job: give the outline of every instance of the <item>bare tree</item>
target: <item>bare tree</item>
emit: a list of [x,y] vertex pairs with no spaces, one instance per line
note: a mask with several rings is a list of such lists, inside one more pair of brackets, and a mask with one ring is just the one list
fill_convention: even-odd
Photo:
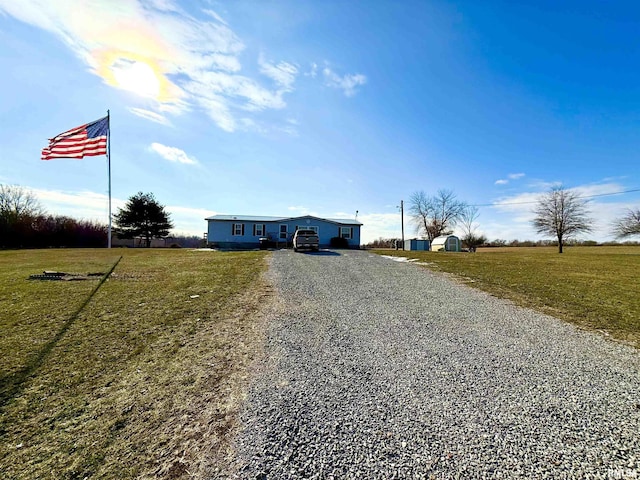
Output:
[[558,242],[559,253],[563,253],[563,247],[565,240],[583,232],[592,231],[590,215],[585,202],[575,193],[568,190],[561,186],[557,186],[541,196],[534,210],[535,216],[532,222],[534,227],[538,233],[553,235],[557,238]]
[[455,194],[449,190],[439,190],[437,194],[433,196],[429,196],[422,191],[413,193],[408,201],[410,205],[409,210],[411,216],[417,227],[418,232],[429,239],[431,241],[438,236],[451,233],[453,228],[460,220],[466,204],[456,198]]
[[485,236],[477,234],[477,225],[476,221],[479,216],[478,208],[474,206],[466,206],[463,210],[460,219],[460,227],[462,228],[463,234],[462,240],[470,252],[475,252],[478,246],[486,243],[487,239]]
[[640,208],[633,210],[628,210],[625,216],[617,220],[614,224],[614,232],[618,238],[629,237],[629,236],[640,235]]
[[44,211],[41,205],[33,193],[23,187],[15,185],[0,185],[0,219],[7,223],[12,223],[35,217],[44,213]]

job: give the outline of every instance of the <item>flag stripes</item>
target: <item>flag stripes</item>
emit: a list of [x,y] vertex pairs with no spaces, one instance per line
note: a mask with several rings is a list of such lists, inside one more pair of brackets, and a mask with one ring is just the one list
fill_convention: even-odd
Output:
[[107,155],[107,141],[109,133],[109,121],[108,116],[94,122],[77,127],[62,133],[51,139],[48,146],[43,149],[41,157],[42,160],[48,160],[58,158],[69,158],[80,159],[86,156]]

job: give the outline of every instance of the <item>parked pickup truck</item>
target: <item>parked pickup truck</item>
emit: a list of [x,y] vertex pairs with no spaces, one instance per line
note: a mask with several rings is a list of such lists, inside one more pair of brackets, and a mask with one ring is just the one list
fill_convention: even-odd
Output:
[[295,233],[293,239],[293,244],[294,252],[303,249],[315,251],[319,251],[319,238],[317,234],[314,230],[310,230],[298,229]]

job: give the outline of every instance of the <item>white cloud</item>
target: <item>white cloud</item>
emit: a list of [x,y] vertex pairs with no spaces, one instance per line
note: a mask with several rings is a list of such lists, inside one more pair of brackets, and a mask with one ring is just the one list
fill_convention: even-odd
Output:
[[[282,109],[286,105],[282,97],[284,90],[273,92],[262,87],[247,77],[219,72],[208,71],[194,74],[191,80],[184,85],[185,90],[197,98],[199,103],[203,106],[209,115],[222,128],[229,131],[235,130],[237,123],[232,113],[233,108],[240,108],[247,111],[258,111],[268,109]],[[237,101],[231,105],[232,100]]]
[[316,63],[311,63],[311,69],[303,75],[308,76],[314,78],[317,76],[318,66]]
[[286,62],[280,62],[276,64],[266,61],[263,55],[260,55],[258,62],[260,67],[260,72],[272,79],[277,83],[279,87],[285,91],[291,91],[294,82],[295,82],[298,71],[296,66]]
[[108,196],[104,194],[101,194],[89,191],[82,191],[72,192],[55,190],[37,189],[30,189],[41,201],[52,204],[57,204],[87,207],[93,209],[100,209],[107,205],[108,205]]
[[527,188],[535,189],[537,191],[546,191],[554,187],[563,185],[561,181],[549,181],[537,180],[527,184]]
[[[108,221],[108,195],[89,191],[67,191],[40,189],[29,188],[42,204],[48,213],[59,215],[65,215],[80,219],[96,220],[106,224]],[[115,213],[116,209],[123,207],[126,202],[116,198],[112,198],[112,212]]]
[[[0,0],[0,12],[50,32],[64,42],[91,71],[102,78],[108,85],[133,91],[140,95],[154,98],[157,104],[154,108],[131,108],[132,113],[154,122],[167,124],[163,113],[175,115],[191,109],[202,109],[222,130],[233,131],[238,127],[237,117],[243,115],[243,111],[257,112],[268,109],[282,109],[286,105],[282,95],[292,90],[298,71],[295,65],[285,62],[260,62],[260,71],[276,82],[274,89],[263,88],[256,80],[239,74],[242,68],[239,56],[246,46],[214,10],[204,10],[203,18],[195,18],[182,9],[173,0],[120,0],[115,8],[112,0],[95,0],[90,2],[35,0]],[[154,82],[143,81],[138,76],[142,71],[147,79],[154,77]]]
[[323,71],[326,86],[342,89],[345,95],[349,97],[355,95],[357,91],[356,88],[363,85],[367,82],[366,76],[359,74],[349,74],[341,76],[332,71],[329,67],[325,67]]
[[294,212],[298,215],[307,215],[318,216],[314,213],[308,208],[304,206],[290,206],[286,209],[292,212]]
[[278,126],[274,127],[274,130],[281,132],[292,137],[296,137],[299,136],[298,130],[294,127],[289,125],[284,125],[286,126]]
[[[400,238],[402,233],[401,226],[401,217],[399,212],[395,213],[367,213],[358,215],[358,221],[362,223],[361,232],[361,243],[366,244],[381,237],[384,238]],[[408,218],[405,214],[405,238],[413,238],[413,227],[409,222]],[[353,214],[347,216],[349,219]]]
[[169,126],[171,125],[171,122],[164,116],[158,113],[140,108],[130,107],[129,106],[128,110],[135,115],[139,116],[148,120],[161,124]]
[[203,67],[210,66],[222,71],[231,72],[237,72],[241,70],[241,64],[237,58],[231,55],[216,54],[212,54],[203,57],[202,60]]
[[263,122],[257,122],[250,118],[245,117],[240,119],[239,123],[242,130],[256,132],[262,135],[267,136],[274,134],[283,133],[293,137],[298,136],[298,131],[296,127],[288,122],[284,125],[275,123],[267,124]]
[[178,234],[202,236],[207,229],[207,223],[204,219],[210,216],[216,215],[218,212],[212,210],[197,208],[193,208],[178,206],[167,206],[166,211],[171,215],[170,218],[174,224],[174,228],[171,234]]
[[148,0],[151,5],[158,10],[165,11],[171,11],[176,12],[180,10],[178,6],[171,0]]
[[227,106],[223,98],[217,96],[209,92],[208,98],[202,97],[200,101],[201,104],[204,108],[208,116],[222,129],[229,132],[235,131],[237,127],[237,123],[233,115]]
[[624,191],[625,189],[622,185],[615,183],[608,182],[610,183],[592,184],[574,187],[575,188],[570,189],[580,196],[582,197],[603,196],[607,196],[617,194]]
[[532,205],[536,203],[540,197],[541,192],[523,192],[512,196],[504,197],[497,201],[493,202],[493,206],[499,210],[508,211],[520,211],[523,209],[530,209],[529,205]]
[[337,212],[335,213],[334,213],[329,216],[330,218],[351,219],[355,218],[355,212]]
[[214,11],[210,9],[203,9],[202,11],[206,14],[212,17],[219,22],[225,25],[229,24],[219,15]]
[[174,115],[180,115],[190,110],[190,107],[188,103],[180,101],[177,101],[171,104],[165,103],[166,104],[158,103],[157,106],[157,111],[167,113]]
[[250,118],[245,117],[245,118],[240,119],[240,123],[245,131],[253,131],[265,134],[267,133],[266,129],[252,119]]
[[495,182],[496,185],[504,185],[508,184],[510,180],[517,180],[524,177],[526,175],[523,173],[512,173],[514,174],[509,174],[507,175],[507,179],[500,179],[496,181]]
[[153,142],[149,147],[150,150],[155,152],[165,159],[172,162],[177,163],[192,165],[196,165],[198,163],[196,159],[187,155],[186,152],[178,148],[174,147],[167,146],[156,142]]
[[[527,239],[534,238],[533,234],[533,230],[530,225],[534,216],[533,210],[540,197],[540,192],[526,192],[500,199],[493,204],[493,211],[506,214],[508,215],[497,215],[499,222],[495,223],[501,223],[508,224],[510,230],[517,230],[530,233]],[[484,208],[480,210],[486,219],[487,215],[490,218],[494,216],[492,211],[486,211]],[[504,230],[504,225],[495,225],[494,223],[494,227],[499,226],[499,230]],[[485,227],[482,219],[478,222]],[[508,237],[512,239],[516,238],[525,239],[520,237]],[[499,234],[491,233],[492,237]],[[514,227],[525,227],[517,229]]]

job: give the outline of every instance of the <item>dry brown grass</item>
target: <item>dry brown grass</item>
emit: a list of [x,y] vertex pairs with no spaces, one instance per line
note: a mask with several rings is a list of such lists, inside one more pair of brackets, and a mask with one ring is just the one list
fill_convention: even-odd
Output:
[[77,271],[107,271],[121,252],[124,259],[41,362],[13,391],[5,389],[0,420],[0,477],[7,478],[168,478],[205,477],[224,467],[232,452],[228,440],[242,396],[249,365],[259,353],[263,329],[259,311],[272,292],[262,279],[267,257],[264,252],[226,253],[173,250],[60,250],[56,251],[0,252],[0,274],[5,312],[1,318],[4,356],[1,373],[5,380],[20,372],[59,330],[95,286],[96,282],[28,282],[27,275],[46,269]]

